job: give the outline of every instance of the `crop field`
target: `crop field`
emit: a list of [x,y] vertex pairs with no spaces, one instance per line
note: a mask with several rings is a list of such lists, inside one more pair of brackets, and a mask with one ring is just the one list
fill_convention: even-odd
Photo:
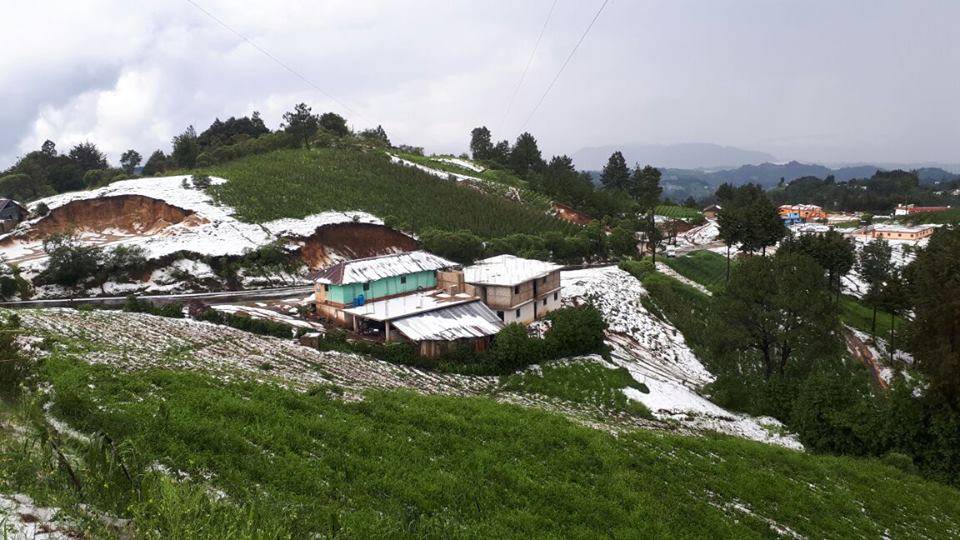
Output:
[[[721,292],[726,282],[726,258],[722,255],[710,251],[702,250],[692,252],[686,255],[674,258],[665,258],[659,259],[681,275],[704,286],[712,292]],[[736,263],[732,260],[731,265]]]
[[[304,393],[269,384],[215,379],[202,373],[155,368],[132,372],[87,364],[60,351],[45,362],[40,375],[49,386],[49,414],[73,428],[58,443],[74,463],[71,478],[34,443],[15,443],[6,428],[0,428],[0,492],[26,493],[45,506],[60,508],[87,537],[201,538],[412,537],[628,537],[791,538],[904,537],[950,538],[960,534],[960,492],[872,461],[818,456],[725,437],[692,438],[642,430],[615,435],[580,426],[554,414],[499,403],[484,397],[427,396],[401,391],[369,390],[357,401],[343,401],[331,386]],[[96,489],[72,490],[73,481]],[[94,510],[113,518],[91,517]]]
[[577,227],[501,196],[482,192],[476,188],[439,178],[411,167],[402,167],[391,164],[387,155],[350,150],[317,149],[313,150],[283,150],[244,158],[205,170],[209,174],[228,178],[228,183],[210,188],[217,200],[236,209],[238,218],[246,222],[260,223],[283,217],[299,218],[326,210],[363,210],[416,232],[431,228],[470,231],[484,238],[493,238],[521,232],[535,234],[553,230],[572,235]]
[[661,205],[656,207],[654,211],[656,215],[660,215],[678,219],[692,220],[702,217],[701,212],[697,209],[674,205]]

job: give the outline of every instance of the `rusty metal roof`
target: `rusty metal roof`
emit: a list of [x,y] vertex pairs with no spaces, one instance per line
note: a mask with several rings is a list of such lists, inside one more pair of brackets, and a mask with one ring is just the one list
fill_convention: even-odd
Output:
[[391,326],[413,341],[453,341],[458,339],[486,337],[495,335],[504,327],[503,323],[492,310],[480,301],[476,301],[468,303],[456,305],[392,321]]
[[343,261],[322,270],[315,276],[315,283],[340,285],[371,282],[380,279],[399,276],[424,271],[434,271],[455,266],[458,264],[424,251],[413,251],[388,255]]

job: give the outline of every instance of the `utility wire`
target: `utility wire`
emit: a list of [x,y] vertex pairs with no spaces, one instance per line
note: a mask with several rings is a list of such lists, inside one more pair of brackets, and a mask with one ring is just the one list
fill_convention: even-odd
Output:
[[547,96],[582,43],[603,11],[609,0],[604,0],[600,7],[574,47],[545,91],[519,130],[522,132],[544,101]]
[[363,119],[363,115],[336,98],[327,92],[303,75],[242,34],[202,7],[193,0],[184,0],[188,3],[230,32],[234,34],[265,56],[284,69],[289,72],[302,81],[351,113],[356,117]]
[[520,90],[540,44],[558,0],[554,0],[549,10],[538,37],[528,59],[525,67],[511,97],[507,107],[498,126],[502,128]]

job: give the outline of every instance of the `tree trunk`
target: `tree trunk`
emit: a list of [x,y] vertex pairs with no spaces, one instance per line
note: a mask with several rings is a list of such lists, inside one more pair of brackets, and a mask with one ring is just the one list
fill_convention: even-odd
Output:
[[871,331],[871,336],[872,340],[876,341],[876,333],[877,311],[877,307],[875,304],[873,307],[873,311]]
[[895,311],[891,309],[891,325],[890,338],[891,336],[890,343],[890,359],[892,362],[894,358],[895,344]]
[[730,272],[730,244],[727,244],[726,261],[726,280],[727,284],[729,282]]

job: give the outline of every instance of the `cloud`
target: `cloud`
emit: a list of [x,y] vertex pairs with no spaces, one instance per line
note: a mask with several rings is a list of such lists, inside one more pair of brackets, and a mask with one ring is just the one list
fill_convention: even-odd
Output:
[[[465,151],[470,128],[485,123],[497,137],[513,139],[599,4],[559,2],[509,117],[503,115],[551,2],[400,2],[196,0],[201,6],[324,91],[319,91],[186,2],[95,0],[80,3],[64,0],[7,5],[0,26],[0,42],[9,53],[0,58],[0,168],[50,138],[63,150],[85,139],[95,142],[115,161],[131,146],[145,154],[157,148],[168,149],[170,139],[191,124],[202,130],[214,119],[260,111],[268,125],[278,126],[282,113],[303,100],[319,111],[338,110],[356,129],[382,124],[392,139],[438,151]],[[832,161],[956,161],[954,142],[959,136],[960,50],[952,44],[950,22],[960,16],[960,3],[932,0],[920,6],[861,0],[839,3],[824,1],[790,3],[682,1],[645,3],[611,2],[527,128],[537,136],[546,154],[571,153],[584,146],[633,143],[709,142],[769,151],[781,158]],[[921,28],[908,39],[892,39],[906,28]]]

